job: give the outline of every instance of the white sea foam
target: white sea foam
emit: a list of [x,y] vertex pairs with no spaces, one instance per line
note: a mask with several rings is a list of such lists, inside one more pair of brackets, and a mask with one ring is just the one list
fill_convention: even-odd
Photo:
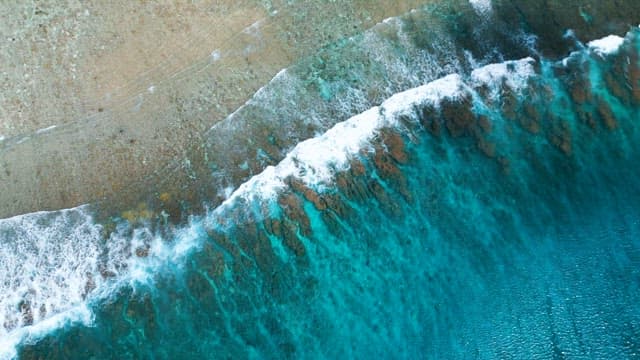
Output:
[[92,324],[94,315],[84,302],[65,311],[50,317],[34,325],[23,327],[16,330],[4,336],[0,337],[0,360],[9,360],[14,359],[18,356],[16,346],[19,344],[26,344],[31,343],[45,336],[55,330],[71,324],[81,324],[87,326]]
[[[422,86],[395,94],[381,104],[336,125],[320,136],[301,142],[276,166],[269,166],[262,172],[241,185],[218,209],[222,209],[239,199],[250,201],[255,198],[272,198],[278,191],[286,186],[285,181],[287,177],[292,176],[300,179],[311,186],[321,186],[331,182],[336,171],[345,170],[349,165],[349,160],[360,151],[367,148],[374,137],[381,128],[395,125],[400,114],[411,113],[416,105],[424,105],[429,104],[437,106],[442,99],[456,99],[471,90],[459,74],[452,74]],[[486,85],[498,85],[504,83],[516,90],[526,86],[527,79],[535,73],[533,66],[535,61],[530,57],[520,60],[488,65],[473,71],[470,78],[471,86]]]
[[223,120],[213,125],[208,131],[209,132],[218,127],[232,123],[237,114],[247,107],[253,104],[258,103],[271,95],[269,91],[274,83],[282,81],[285,82],[287,81],[287,69],[285,68],[279,71],[268,83],[261,87],[256,91],[252,97],[230,114]]
[[490,14],[493,10],[491,0],[469,0],[469,2],[473,7],[476,12],[481,15],[485,15]]
[[0,302],[0,336],[3,340],[0,346],[0,358],[6,358],[17,342],[47,332],[66,321],[87,320],[86,311],[80,311],[84,315],[79,317],[78,306],[82,306],[88,291],[102,282],[98,268],[98,259],[100,255],[100,226],[95,224],[83,207],[52,212],[38,212],[0,220]]
[[278,190],[285,186],[285,179],[290,176],[295,176],[310,185],[316,185],[330,182],[336,170],[346,169],[349,163],[349,159],[362,149],[367,147],[370,141],[381,127],[394,125],[399,115],[411,112],[414,106],[420,104],[436,104],[441,100],[447,98],[458,98],[465,90],[465,86],[460,76],[455,73],[425,85],[396,94],[381,104],[338,124],[320,136],[301,142],[276,166],[269,166],[261,173],[243,184],[226,200],[224,204],[230,204],[239,197],[249,200],[254,197],[268,198],[274,196]]
[[[139,284],[152,284],[154,274],[165,265],[179,266],[184,258],[195,248],[204,233],[200,219],[191,219],[189,223],[173,232],[170,239],[163,238],[158,234],[154,234],[147,228],[138,228],[124,241],[116,241],[125,247],[113,247],[109,249],[110,257],[124,260],[120,262],[110,262],[114,267],[109,270],[118,273],[113,287],[105,288],[103,292],[98,291],[100,297],[108,296],[112,289],[125,284],[135,286]],[[134,251],[139,248],[146,248],[148,253],[144,258],[134,256]],[[111,240],[115,237],[119,237],[123,235],[113,234]]]
[[40,134],[52,130],[58,126],[56,125],[52,125],[50,126],[45,128],[39,129],[36,132],[36,134]]
[[24,143],[24,142],[29,140],[30,138],[30,136],[25,136],[21,138],[15,143],[18,144]]
[[[593,40],[587,43],[587,48],[599,56],[603,56],[616,54],[624,43],[625,38],[615,35],[609,35],[599,39]],[[589,54],[581,49],[572,52],[560,61],[563,66],[567,66],[572,59],[579,59]],[[573,30],[566,30],[564,37],[576,41],[578,41]]]
[[[120,224],[106,241],[101,237],[102,227],[94,222],[85,206],[50,212],[37,212],[0,220],[0,315],[0,360],[11,359],[16,356],[16,348],[19,344],[32,342],[67,324],[80,323],[90,326],[94,318],[88,303],[108,298],[114,290],[124,286],[150,282],[158,269],[167,264],[178,264],[194,248],[204,232],[200,222],[192,221],[186,226],[174,232],[170,241],[162,238],[145,227],[140,227],[133,230],[125,223]],[[135,256],[137,249],[146,249],[147,254],[142,257]]]
[[471,74],[472,82],[478,85],[482,85],[499,84],[503,81],[510,87],[515,90],[524,88],[528,79],[535,73],[534,67],[535,61],[533,58],[528,57],[523,59],[514,61],[506,61],[502,63],[492,64],[476,69]]
[[588,47],[597,53],[601,55],[606,55],[613,54],[617,53],[617,52],[624,42],[624,38],[616,35],[610,35],[603,38],[591,41],[588,43]]
[[[0,336],[13,329],[24,326],[26,320],[31,316],[36,323],[82,302],[88,278],[97,272],[97,261],[100,251],[99,245],[100,229],[80,207],[56,212],[39,212],[0,220],[0,293],[4,294],[0,301]],[[25,305],[24,311],[19,310],[22,301]]]

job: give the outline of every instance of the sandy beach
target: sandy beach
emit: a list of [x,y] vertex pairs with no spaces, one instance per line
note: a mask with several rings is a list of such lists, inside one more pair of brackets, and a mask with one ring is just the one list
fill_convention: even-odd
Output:
[[138,194],[161,169],[184,160],[188,149],[199,142],[202,133],[237,108],[280,70],[331,41],[365,29],[387,17],[405,13],[422,1],[375,2],[359,1],[289,3],[285,2],[235,1],[194,3],[188,2],[120,2],[60,3],[51,1],[37,4],[2,3],[2,38],[1,61],[4,76],[0,99],[0,135],[6,139],[0,143],[0,218],[31,211],[63,208],[100,201],[128,203],[129,194]]
[[[151,199],[188,199],[190,195],[184,189],[199,166],[189,153],[203,142],[203,133],[236,109],[279,71],[332,42],[362,32],[386,18],[402,14],[429,2],[414,0],[387,2],[383,1],[343,0],[291,2],[284,1],[148,2],[40,2],[33,4],[6,2],[0,5],[2,42],[0,46],[0,140],[0,187],[0,218],[35,211],[65,208],[88,203],[101,203],[120,212]],[[543,29],[553,36],[563,28],[574,28],[578,37],[595,38],[601,32],[627,31],[629,20],[636,15],[594,1],[551,4],[564,23],[540,15],[542,9],[532,1],[521,1],[514,5],[494,1],[499,17],[510,19],[521,15],[529,21],[532,28]],[[565,16],[567,12],[575,12],[577,16]],[[605,21],[609,26],[593,25]],[[548,51],[562,51],[562,46]]]

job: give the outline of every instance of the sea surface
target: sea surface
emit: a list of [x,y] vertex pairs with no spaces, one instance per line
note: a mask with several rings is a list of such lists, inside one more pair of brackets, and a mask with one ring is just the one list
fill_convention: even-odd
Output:
[[[432,5],[386,21],[356,36],[343,39],[280,72],[239,109],[209,131],[208,152],[229,154],[227,163],[210,163],[211,182],[219,185],[218,200],[201,198],[204,208],[181,223],[170,223],[167,213],[137,221],[132,214],[99,222],[91,204],[66,210],[32,213],[0,221],[0,359],[282,359],[348,358],[471,359],[640,359],[640,50],[640,27],[582,44],[566,32],[572,47],[565,57],[548,58],[537,49],[537,35],[491,23],[493,9],[490,1],[469,1],[466,12],[452,18]],[[459,35],[461,17],[476,24],[473,34]]]

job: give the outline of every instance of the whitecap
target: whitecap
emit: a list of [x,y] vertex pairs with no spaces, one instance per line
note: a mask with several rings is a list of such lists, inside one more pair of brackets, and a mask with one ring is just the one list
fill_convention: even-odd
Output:
[[485,15],[489,14],[493,11],[492,6],[491,0],[469,0],[469,2],[477,13],[481,15]]
[[[416,106],[428,104],[438,106],[439,102],[445,99],[456,99],[469,92],[470,88],[459,74],[451,74],[421,86],[398,93],[390,97],[379,106],[375,106],[336,125],[320,136],[300,142],[279,164],[265,168],[262,172],[241,185],[218,209],[222,209],[239,199],[250,201],[256,198],[261,199],[273,198],[286,184],[286,178],[293,176],[303,181],[308,185],[321,187],[331,182],[336,171],[346,170],[352,157],[369,146],[370,142],[381,128],[397,125],[399,115],[411,113]],[[498,85],[504,82],[516,90],[525,86],[527,78],[535,74],[532,57],[520,60],[488,65],[475,70],[471,75],[471,81],[474,86],[481,84]]]
[[609,35],[603,38],[591,41],[588,43],[588,47],[597,53],[601,55],[606,55],[613,54],[617,53],[620,47],[624,42],[624,38],[616,35]]

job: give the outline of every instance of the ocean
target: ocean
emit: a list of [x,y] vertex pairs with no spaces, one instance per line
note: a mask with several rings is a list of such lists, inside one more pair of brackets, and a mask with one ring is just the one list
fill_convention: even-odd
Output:
[[[500,26],[491,1],[470,1],[465,12],[449,13],[434,4],[385,21],[357,35],[339,41],[281,71],[242,107],[211,128],[202,154],[209,167],[208,189],[197,200],[201,205],[182,222],[170,222],[170,209],[149,217],[144,206],[105,221],[98,217],[95,205],[22,215],[0,220],[0,334],[0,359],[194,359],[347,358],[508,359],[640,359],[640,145],[640,27],[582,43],[568,30],[562,39],[571,45],[564,56],[547,56],[538,48],[538,34]],[[459,24],[477,23],[473,30]]]

